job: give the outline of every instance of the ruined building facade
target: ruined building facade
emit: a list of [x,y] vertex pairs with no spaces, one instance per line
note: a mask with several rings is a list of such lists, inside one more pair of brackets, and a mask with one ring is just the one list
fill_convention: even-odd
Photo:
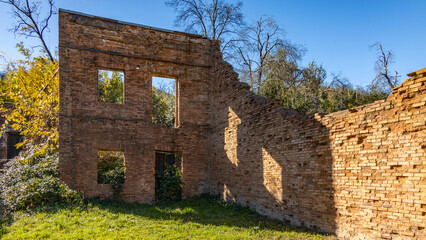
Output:
[[[195,35],[159,29],[61,10],[59,16],[60,99],[60,165],[61,177],[66,183],[90,197],[111,197],[113,193],[111,186],[97,183],[97,150],[124,150],[126,173],[121,197],[126,201],[150,202],[154,200],[155,178],[155,151],[179,152],[183,156],[181,165],[184,197],[196,196],[203,193],[220,194],[223,199],[246,205],[264,215],[337,235],[341,238],[362,239],[420,239],[425,237],[426,199],[426,69],[415,72],[386,99],[372,104],[327,115],[315,115],[303,116],[294,111],[281,108],[277,103],[255,95],[246,84],[241,83],[230,65],[223,60],[217,42]],[[151,85],[153,76],[173,77],[176,81],[176,128],[152,123]],[[110,69],[124,71],[124,104],[98,102],[98,69]]]

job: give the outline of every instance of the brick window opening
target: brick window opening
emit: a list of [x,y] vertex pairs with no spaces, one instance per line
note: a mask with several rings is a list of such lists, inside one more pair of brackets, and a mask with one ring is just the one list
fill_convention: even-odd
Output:
[[24,140],[24,137],[18,132],[6,132],[6,157],[7,159],[11,159],[19,155],[20,152],[22,148],[15,146],[20,143]]
[[160,201],[169,200],[173,201],[180,200],[182,196],[181,166],[182,160],[181,153],[177,152],[173,152],[155,151],[155,197],[156,201]]
[[120,71],[110,70],[104,70],[100,69],[98,72],[98,98],[99,102],[115,103],[122,104],[124,103],[124,72]]
[[97,154],[98,184],[111,184],[115,192],[119,192],[119,191],[124,183],[125,175],[125,159],[123,150],[97,150]]
[[176,101],[176,80],[172,78],[156,77],[152,77],[152,122],[155,123],[166,124],[164,125],[171,127],[176,127],[176,118],[177,112]]

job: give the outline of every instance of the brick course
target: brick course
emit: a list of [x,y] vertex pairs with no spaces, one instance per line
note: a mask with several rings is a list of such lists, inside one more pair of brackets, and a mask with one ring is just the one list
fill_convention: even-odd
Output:
[[[125,150],[126,177],[122,198],[126,201],[152,202],[154,198],[154,158],[156,150],[182,152],[183,196],[188,197],[205,193],[220,194],[223,199],[248,206],[260,213],[281,220],[335,234],[340,238],[361,239],[420,239],[425,237],[426,199],[426,167],[426,69],[415,72],[386,99],[364,106],[327,115],[302,115],[293,110],[284,109],[276,102],[255,95],[246,84],[238,81],[238,76],[229,64],[222,60],[217,42],[195,35],[158,29],[60,10],[59,39],[60,71],[60,164],[61,178],[74,188],[89,196],[111,197],[111,186],[97,184],[96,149],[121,149]],[[177,80],[178,128],[171,128],[151,123],[151,80],[152,76],[174,76]],[[97,98],[97,72],[98,68],[117,69],[125,72],[125,104],[100,103]]]

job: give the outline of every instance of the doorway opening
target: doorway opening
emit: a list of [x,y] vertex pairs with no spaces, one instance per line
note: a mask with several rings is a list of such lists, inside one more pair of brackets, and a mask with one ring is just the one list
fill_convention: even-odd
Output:
[[181,165],[182,161],[181,153],[175,152],[156,151],[155,154],[155,201],[179,201],[182,197]]

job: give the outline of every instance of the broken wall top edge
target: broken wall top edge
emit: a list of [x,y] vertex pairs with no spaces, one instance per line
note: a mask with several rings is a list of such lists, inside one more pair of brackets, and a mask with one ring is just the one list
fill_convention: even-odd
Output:
[[191,37],[207,39],[212,40],[208,38],[208,37],[200,35],[184,32],[172,30],[161,28],[154,27],[146,25],[129,22],[117,20],[114,19],[101,17],[89,14],[79,12],[71,10],[59,8],[59,12],[69,13],[95,19],[99,19],[101,20],[110,22],[115,23],[127,25],[139,27],[147,29],[159,31],[169,33],[181,34],[186,35]]

